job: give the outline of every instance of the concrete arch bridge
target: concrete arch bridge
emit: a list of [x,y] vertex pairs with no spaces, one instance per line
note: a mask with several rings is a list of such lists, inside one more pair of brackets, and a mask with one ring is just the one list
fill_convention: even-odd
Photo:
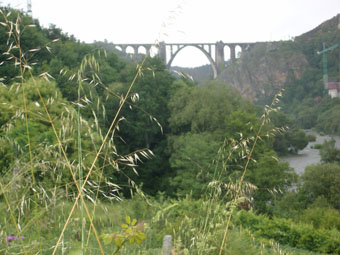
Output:
[[133,49],[133,54],[137,55],[140,48],[144,48],[145,52],[149,53],[152,47],[156,47],[158,49],[158,53],[159,57],[163,60],[168,69],[170,68],[173,61],[183,48],[190,46],[194,47],[200,50],[207,58],[213,70],[214,78],[224,70],[225,64],[225,47],[228,47],[230,51],[230,60],[231,62],[235,61],[236,57],[236,48],[238,45],[241,49],[241,53],[247,50],[256,43],[226,43],[219,41],[215,43],[169,43],[161,42],[157,44],[114,44],[115,47],[120,48],[123,53],[127,54],[127,50],[129,47]]

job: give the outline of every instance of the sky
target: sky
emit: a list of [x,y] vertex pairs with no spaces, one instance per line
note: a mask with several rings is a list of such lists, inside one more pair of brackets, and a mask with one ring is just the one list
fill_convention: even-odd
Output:
[[[340,13],[340,0],[205,0],[91,0],[31,0],[33,17],[39,20],[42,26],[48,27],[51,23],[62,29],[62,31],[74,36],[81,41],[89,42],[106,40],[115,43],[153,43],[157,41],[164,41],[168,43],[213,43],[220,40],[231,43],[287,40],[313,29],[320,24]],[[192,47],[186,47],[176,57],[172,65],[192,67],[208,63],[206,57],[198,50]],[[10,5],[15,8],[26,10],[28,0],[0,0],[1,5]]]

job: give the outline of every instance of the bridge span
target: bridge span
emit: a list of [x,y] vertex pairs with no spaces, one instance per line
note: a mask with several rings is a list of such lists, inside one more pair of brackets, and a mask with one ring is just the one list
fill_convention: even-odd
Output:
[[[157,44],[114,44],[114,46],[119,47],[123,53],[127,54],[127,48],[130,47],[134,50],[133,54],[137,55],[140,47],[144,48],[146,53],[149,54],[152,47],[156,47],[158,49],[158,53],[159,57],[163,60],[168,69],[170,68],[173,61],[178,53],[184,48],[190,46],[194,47],[200,50],[207,58],[213,70],[215,79],[219,73],[221,73],[225,66],[225,61],[224,48],[229,46],[230,54],[230,60],[231,62],[235,61],[236,57],[236,47],[239,46],[242,52],[247,50],[256,43],[226,43],[219,41],[215,43],[170,43],[160,42]],[[213,51],[214,49],[215,56],[213,56]],[[169,59],[166,58],[170,55]]]

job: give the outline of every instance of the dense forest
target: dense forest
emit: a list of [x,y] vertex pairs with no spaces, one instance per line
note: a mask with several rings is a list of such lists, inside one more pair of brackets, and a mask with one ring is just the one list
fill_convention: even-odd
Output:
[[[232,85],[218,80],[204,82],[201,86],[184,76],[176,77],[167,71],[161,59],[145,57],[136,64],[104,48],[105,43],[85,44],[53,25],[48,28],[41,27],[38,21],[13,9],[1,8],[0,37],[0,78],[0,189],[0,254],[84,254],[160,254],[163,235],[173,235],[173,254],[244,254],[244,248],[251,254],[340,254],[340,196],[338,190],[340,183],[340,150],[336,149],[332,140],[320,146],[321,164],[308,166],[302,176],[298,176],[288,164],[277,160],[279,156],[298,152],[312,140],[302,129],[314,128],[328,134],[339,134],[340,100],[332,99],[322,92],[320,68],[320,58],[313,58],[314,50],[324,38],[314,33],[310,40],[296,39],[296,44],[281,42],[283,50],[289,51],[300,44],[310,66],[301,77],[289,76],[284,85],[285,91],[274,91],[257,100],[256,104],[242,97]],[[338,58],[329,56],[329,73],[333,78],[337,75]],[[338,40],[339,31],[329,33],[330,42]],[[322,101],[314,100],[318,95]]]

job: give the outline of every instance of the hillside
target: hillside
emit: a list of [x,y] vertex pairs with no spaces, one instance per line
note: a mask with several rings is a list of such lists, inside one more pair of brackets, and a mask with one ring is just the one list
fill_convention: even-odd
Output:
[[[325,42],[328,47],[340,42],[339,24],[340,14],[324,22],[316,28],[297,37],[292,41],[269,42],[257,44],[248,51],[243,53],[241,58],[235,63],[227,67],[217,78],[230,84],[235,88],[245,97],[252,101],[257,101],[263,98],[270,97],[286,84],[289,78],[294,79],[301,80],[305,73],[313,69],[317,72],[313,82],[316,82],[322,78],[321,61],[321,56],[316,53],[322,49],[322,43]],[[328,65],[329,75],[332,80],[336,79],[338,75],[339,59],[340,49],[338,48],[328,55]]]
[[260,97],[273,95],[276,92],[283,87],[289,75],[291,75],[298,79],[302,78],[302,73],[309,68],[309,64],[306,58],[300,50],[291,42],[270,42],[266,43],[257,43],[252,49],[245,53],[234,63],[226,67],[226,69],[216,78],[230,84],[240,92],[242,96],[252,101],[257,101]]

